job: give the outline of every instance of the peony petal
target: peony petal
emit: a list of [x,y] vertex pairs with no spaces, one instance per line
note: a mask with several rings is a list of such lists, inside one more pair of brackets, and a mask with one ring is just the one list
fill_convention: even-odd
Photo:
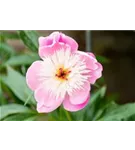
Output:
[[69,46],[62,43],[56,43],[51,46],[47,46],[39,47],[39,56],[42,58],[44,58],[54,54],[54,52],[62,49],[65,50],[68,48],[69,50]]
[[51,33],[49,37],[52,39],[53,39],[54,42],[59,42],[59,41],[61,34],[62,33],[55,31],[57,32],[53,32],[52,35]]
[[60,33],[60,37],[59,42],[61,42],[70,46],[72,51],[74,52],[78,49],[78,45],[76,41],[72,38],[68,36],[67,36],[64,34]]
[[90,76],[88,79],[91,84],[94,84],[98,78],[100,78],[102,76],[102,72],[103,68],[101,64],[98,62],[97,61],[93,53],[87,53],[79,51],[76,53],[79,54],[81,59],[84,60],[85,60],[87,68],[90,70],[90,73],[88,73]]
[[53,33],[46,37],[39,37],[39,45],[40,47],[45,46],[50,46],[57,42],[59,42],[60,34],[59,32],[53,32]]
[[69,99],[71,103],[75,105],[84,103],[84,102],[87,98],[89,94],[90,90],[90,86],[89,82],[85,82],[83,86],[82,87],[82,88],[74,90],[72,93],[73,94],[69,96]]
[[37,104],[37,111],[40,113],[48,113],[53,111],[58,108],[61,104],[63,102],[59,101],[55,101],[57,102],[53,103],[53,105],[49,107],[48,107],[44,105]]
[[86,100],[81,104],[77,105],[72,104],[69,99],[69,98],[68,94],[63,102],[63,106],[65,110],[66,109],[68,111],[77,111],[82,109],[88,104],[90,97],[90,93],[87,98],[88,99],[84,99]]
[[90,83],[93,84],[95,83],[97,79],[101,77],[102,75],[103,68],[101,64],[97,62],[96,65],[99,67],[95,70],[90,72],[90,76],[91,76],[89,79]]
[[28,87],[32,90],[36,90],[39,86],[41,83],[40,77],[39,74],[40,70],[42,67],[42,61],[36,61],[32,63],[32,64],[28,69],[26,75],[26,80]]
[[49,89],[50,88],[48,88],[43,85],[40,87],[40,88],[35,91],[34,96],[36,100],[39,104],[39,105],[43,105],[47,107],[51,107],[52,106],[56,103],[60,103],[64,100],[63,99],[59,97],[60,98],[56,98],[56,94],[51,92]]
[[50,46],[54,44],[54,42],[52,38],[48,37],[40,37],[39,40],[39,45],[40,47],[45,46]]
[[77,51],[76,54],[78,54],[80,56],[80,60],[85,61],[86,65],[87,68],[91,70],[96,70],[98,67],[96,63],[97,61],[94,57],[90,55],[85,52],[79,51]]
[[94,58],[96,58],[94,54],[90,52],[86,52],[86,53]]
[[51,49],[56,48],[57,45],[58,47],[62,44],[63,45],[68,45],[70,48],[72,52],[73,52],[77,51],[78,47],[78,45],[76,41],[70,37],[65,35],[65,34],[57,32],[53,32],[53,33],[46,37],[40,37],[39,40],[39,56],[42,58],[48,56],[48,55],[53,53],[54,51],[49,49],[53,48]]

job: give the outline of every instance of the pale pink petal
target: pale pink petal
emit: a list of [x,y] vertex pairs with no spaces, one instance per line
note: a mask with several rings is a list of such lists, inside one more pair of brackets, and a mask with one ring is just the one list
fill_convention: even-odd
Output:
[[59,32],[53,32],[53,33],[46,37],[39,37],[39,55],[42,59],[43,58],[49,55],[52,55],[54,52],[55,51],[58,49],[60,49],[63,44],[64,46],[64,43],[61,43],[59,42],[60,34]]
[[65,34],[60,33],[61,37],[60,35],[59,43],[60,42],[67,44],[71,47],[71,50],[75,52],[78,48],[78,44],[77,43],[74,39],[70,37],[65,35]]
[[53,32],[52,35],[51,33],[49,37],[53,39],[54,42],[59,42],[59,41],[61,34],[60,32]]
[[89,69],[96,70],[98,67],[96,63],[97,61],[94,57],[90,55],[85,52],[79,51],[77,51],[76,54],[78,54],[80,58],[80,60],[85,61],[87,69],[88,68]]
[[56,94],[51,92],[48,88],[43,85],[41,87],[35,91],[34,96],[37,102],[41,105],[45,105],[47,107],[51,107],[54,103],[58,102],[58,103],[63,101],[63,99],[59,97],[59,98],[56,99]]
[[94,58],[96,58],[94,54],[90,52],[86,52],[86,53]]
[[82,104],[75,105],[70,102],[68,94],[66,97],[64,101],[63,100],[63,105],[64,109],[66,109],[68,111],[73,111],[71,112],[76,111],[83,109],[88,103],[90,98],[90,93],[87,98],[86,98]]
[[53,32],[53,33],[46,37],[39,37],[39,45],[40,47],[44,46],[48,47],[46,46],[51,46],[57,42],[59,42],[60,37],[60,33],[58,32]]
[[44,46],[48,46],[53,45],[54,42],[52,38],[48,37],[39,37],[39,45],[40,47]]
[[96,65],[97,63],[98,68],[95,70],[90,72],[90,76],[89,80],[91,84],[94,84],[95,83],[97,79],[99,79],[102,75],[103,68],[101,64],[97,62]]
[[72,38],[60,32],[53,32],[49,37],[53,39],[54,42],[58,42],[69,45],[72,51],[76,51],[78,48],[78,43]]
[[90,90],[90,83],[89,82],[85,82],[83,86],[82,84],[82,88],[74,90],[71,96],[69,96],[69,99],[72,104],[77,105],[75,104],[80,104],[84,103],[84,102],[87,98],[89,94]]
[[40,113],[48,113],[53,111],[58,108],[61,104],[63,102],[59,101],[55,101],[57,102],[53,103],[53,105],[49,107],[45,106],[46,105],[37,104],[37,111]]
[[62,43],[55,43],[54,45],[46,47],[47,46],[39,47],[39,56],[42,58],[49,56],[54,54],[55,51],[58,51],[62,49],[65,50],[68,48],[69,50],[70,47],[69,46]]
[[63,99],[59,98],[57,100],[55,94],[50,92],[47,88],[43,87],[43,84],[40,88],[35,91],[34,96],[37,102],[37,111],[40,113],[48,113],[56,109],[60,106],[63,101]]
[[42,61],[36,61],[32,63],[32,64],[28,69],[26,75],[26,80],[28,87],[32,90],[36,90],[39,86],[41,83],[40,77],[39,74],[40,70],[42,67]]

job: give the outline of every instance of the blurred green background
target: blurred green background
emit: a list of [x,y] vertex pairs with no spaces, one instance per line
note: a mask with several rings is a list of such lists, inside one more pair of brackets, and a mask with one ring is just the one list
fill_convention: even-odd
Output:
[[89,51],[93,52],[96,56],[99,62],[100,62],[104,65],[103,77],[98,80],[95,85],[92,86],[91,97],[89,104],[82,110],[77,112],[69,112],[60,107],[52,113],[46,114],[41,114],[37,113],[36,108],[36,103],[34,99],[33,94],[30,89],[26,86],[25,76],[27,69],[33,61],[40,59],[38,55],[38,36],[47,36],[54,31],[25,31],[0,31],[0,120],[5,121],[41,121],[45,120],[70,121],[125,121],[131,121],[135,120],[135,78],[134,79],[135,71],[135,31],[60,31],[75,39],[79,44],[79,50],[84,51]]

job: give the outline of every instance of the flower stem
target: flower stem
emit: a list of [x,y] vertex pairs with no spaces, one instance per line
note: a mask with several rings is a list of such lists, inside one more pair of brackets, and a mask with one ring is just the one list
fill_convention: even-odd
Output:
[[65,111],[67,118],[69,121],[72,121],[72,119],[69,112],[67,111]]

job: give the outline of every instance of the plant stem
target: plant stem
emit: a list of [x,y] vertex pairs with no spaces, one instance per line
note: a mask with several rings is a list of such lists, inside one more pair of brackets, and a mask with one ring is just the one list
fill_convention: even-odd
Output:
[[72,119],[69,112],[65,110],[65,114],[66,114],[68,120],[71,121],[72,121]]

